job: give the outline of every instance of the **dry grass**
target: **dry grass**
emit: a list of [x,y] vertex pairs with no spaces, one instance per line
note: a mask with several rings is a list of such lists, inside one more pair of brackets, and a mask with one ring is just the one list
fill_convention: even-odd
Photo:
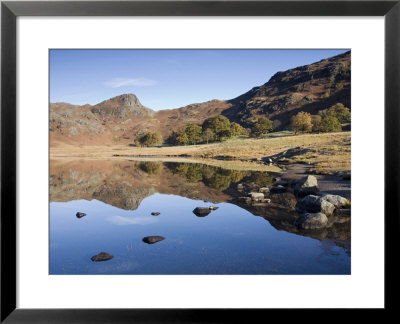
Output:
[[159,156],[159,157],[187,155],[191,157],[202,158],[214,158],[218,156],[224,156],[239,159],[251,159],[274,155],[292,148],[297,147],[308,149],[306,153],[291,157],[292,162],[307,162],[313,164],[315,169],[324,172],[332,170],[350,171],[351,136],[350,132],[342,132],[340,133],[308,134],[258,139],[234,139],[224,142],[205,145],[173,146],[144,148],[121,146],[123,145],[105,146],[80,146],[65,145],[51,148],[50,153],[51,157],[63,156],[78,157],[111,157],[116,155],[121,156]]

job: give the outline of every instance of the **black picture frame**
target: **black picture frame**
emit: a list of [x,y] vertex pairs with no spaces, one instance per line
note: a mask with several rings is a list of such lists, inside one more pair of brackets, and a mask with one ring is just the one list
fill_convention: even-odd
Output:
[[[117,1],[77,1],[1,1],[1,8],[1,296],[1,322],[10,323],[132,323],[164,322],[162,323],[237,322],[241,314],[249,318],[263,317],[268,309],[106,309],[24,309],[16,308],[16,238],[16,137],[17,133],[16,114],[16,20],[18,16],[384,16],[385,22],[385,207],[385,310],[394,310],[396,306],[395,292],[398,284],[397,268],[389,265],[398,254],[396,240],[399,234],[400,194],[398,186],[400,182],[399,164],[400,146],[399,140],[400,112],[400,0],[391,1],[291,1]],[[379,190],[384,188],[373,188]]]

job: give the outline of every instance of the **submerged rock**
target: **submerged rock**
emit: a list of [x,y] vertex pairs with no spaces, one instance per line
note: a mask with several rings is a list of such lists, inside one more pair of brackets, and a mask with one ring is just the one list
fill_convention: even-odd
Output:
[[309,175],[299,180],[296,185],[294,191],[295,194],[299,196],[303,196],[315,194],[319,191],[317,178],[313,175]]
[[152,212],[151,215],[156,216],[160,215],[160,212]]
[[165,237],[159,236],[147,236],[142,239],[142,241],[148,244],[152,244],[156,243],[165,239]]
[[199,217],[204,217],[208,215],[211,211],[208,207],[196,207],[193,211],[194,214]]
[[94,262],[106,261],[112,259],[114,256],[105,252],[100,252],[100,253],[90,258]]
[[303,229],[318,229],[322,228],[326,226],[328,222],[328,218],[327,217],[324,213],[319,212],[317,213],[307,213],[302,215],[295,221],[295,225]]
[[332,214],[335,209],[335,206],[327,200],[323,200],[321,197],[313,195],[309,195],[298,201],[295,207],[296,211],[300,212],[301,213],[316,213],[321,212],[328,216]]
[[347,199],[343,197],[338,195],[327,194],[323,196],[320,198],[329,202],[335,206],[335,208],[340,208],[349,207],[350,205],[350,201]]
[[81,218],[87,215],[85,214],[87,213],[78,212],[77,211],[76,216],[77,218]]

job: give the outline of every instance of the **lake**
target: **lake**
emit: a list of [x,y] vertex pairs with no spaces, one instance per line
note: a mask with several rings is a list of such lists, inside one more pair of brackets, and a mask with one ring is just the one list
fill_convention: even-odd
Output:
[[[194,163],[121,160],[55,159],[50,161],[50,231],[49,240],[50,274],[180,274],[340,274],[351,274],[350,240],[350,218],[331,217],[327,228],[316,230],[301,230],[294,225],[294,221],[299,215],[293,209],[297,199],[289,187],[287,192],[267,195],[271,202],[248,203],[239,198],[246,195],[240,187],[257,187],[271,186],[276,174],[268,172],[230,169]],[[90,258],[104,251],[114,257],[105,261],[95,262]],[[206,215],[196,215],[193,211],[198,207],[217,207]],[[160,236],[164,239],[149,245],[142,239],[149,236]],[[76,217],[77,212],[86,213],[84,217]]]

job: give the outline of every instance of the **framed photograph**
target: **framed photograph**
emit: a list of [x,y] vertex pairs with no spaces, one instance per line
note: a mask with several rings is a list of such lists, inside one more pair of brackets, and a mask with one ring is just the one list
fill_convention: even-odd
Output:
[[399,1],[129,1],[123,2],[3,1],[1,7],[1,159],[1,322],[172,322],[234,321],[238,313],[258,315],[272,309],[393,309],[393,301],[389,296],[397,281],[390,263],[395,248],[394,239],[398,234],[399,194],[398,188],[399,116]]

